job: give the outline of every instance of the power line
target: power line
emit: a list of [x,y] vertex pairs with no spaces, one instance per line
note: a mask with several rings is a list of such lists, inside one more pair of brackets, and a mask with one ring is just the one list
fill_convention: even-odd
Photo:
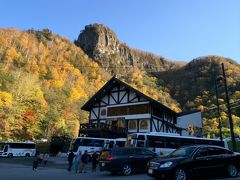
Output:
[[[236,100],[235,102],[231,103],[230,102],[231,109],[232,109],[236,108],[240,106],[240,100]],[[205,112],[210,112],[217,109],[217,107],[213,107],[211,108],[207,108],[209,109],[202,111]],[[222,105],[219,105],[219,107],[223,107],[227,105],[224,104],[220,104]]]
[[[58,64],[54,64],[40,63],[32,64],[34,63],[24,62],[18,62],[18,63],[23,65],[24,67],[25,65],[32,66],[39,66],[43,65],[46,66],[61,67],[65,68],[69,67],[82,68],[86,68],[103,69],[124,69],[139,68],[141,70],[145,70],[147,72],[160,72],[162,71],[155,70],[151,68],[141,67],[131,65],[125,66],[120,65],[108,66],[103,66],[97,65],[99,66],[89,65],[82,65],[78,64],[76,65],[72,64],[68,65]],[[11,62],[3,61],[0,61],[1,64],[8,64],[15,65]],[[158,69],[164,68],[161,66],[152,65],[156,69],[160,68]],[[92,61],[96,63],[98,62]],[[151,64],[149,65],[151,66]]]

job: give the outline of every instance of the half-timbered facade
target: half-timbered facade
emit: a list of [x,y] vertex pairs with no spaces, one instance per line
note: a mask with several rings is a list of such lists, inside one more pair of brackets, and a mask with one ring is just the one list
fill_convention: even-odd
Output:
[[183,128],[177,127],[177,120],[178,114],[164,105],[149,97],[120,80],[114,77],[106,83],[81,109],[84,110],[89,111],[89,122],[88,126],[80,126],[80,133],[97,136],[105,136],[102,131],[108,129],[112,129],[109,131],[107,136],[112,136],[120,130],[123,132],[119,134],[115,137],[122,137],[128,133],[139,132],[162,132],[177,133],[181,133]]

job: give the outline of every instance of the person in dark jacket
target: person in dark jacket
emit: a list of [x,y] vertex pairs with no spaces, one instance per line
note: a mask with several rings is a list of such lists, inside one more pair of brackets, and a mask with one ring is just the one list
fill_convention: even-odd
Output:
[[71,150],[68,156],[68,171],[71,171],[72,166],[73,162],[74,154],[72,150]]
[[85,150],[83,155],[81,157],[81,161],[82,163],[81,164],[80,173],[86,173],[85,169],[88,163],[88,155],[87,150]]
[[98,155],[95,151],[92,155],[92,170],[93,172],[97,170],[96,169],[98,161]]
[[38,165],[38,156],[39,156],[36,152],[36,154],[33,158],[33,166],[32,167],[33,171],[37,169]]

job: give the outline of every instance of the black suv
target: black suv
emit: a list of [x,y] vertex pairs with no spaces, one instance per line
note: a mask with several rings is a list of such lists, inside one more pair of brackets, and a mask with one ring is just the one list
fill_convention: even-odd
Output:
[[122,174],[127,176],[131,174],[133,172],[143,172],[147,170],[147,162],[152,159],[156,157],[155,153],[145,148],[136,148],[130,147],[128,148],[114,148],[110,150],[105,150],[101,152],[99,164],[101,172],[102,171],[109,171],[113,173],[121,172]]

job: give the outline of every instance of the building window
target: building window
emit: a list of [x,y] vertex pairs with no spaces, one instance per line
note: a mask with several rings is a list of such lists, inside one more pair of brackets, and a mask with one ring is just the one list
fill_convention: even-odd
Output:
[[122,119],[124,118],[118,118],[116,119],[109,119],[107,120],[107,124],[111,125],[112,126],[123,128],[125,128],[125,120]]
[[149,120],[140,120],[139,126],[140,124],[140,130],[149,130]]
[[131,130],[137,130],[137,120],[129,120],[128,123],[128,129]]
[[150,109],[149,104],[141,104],[139,105],[123,106],[113,107],[109,107],[107,112],[107,116],[117,116],[124,115],[141,114],[146,114],[150,113]]

